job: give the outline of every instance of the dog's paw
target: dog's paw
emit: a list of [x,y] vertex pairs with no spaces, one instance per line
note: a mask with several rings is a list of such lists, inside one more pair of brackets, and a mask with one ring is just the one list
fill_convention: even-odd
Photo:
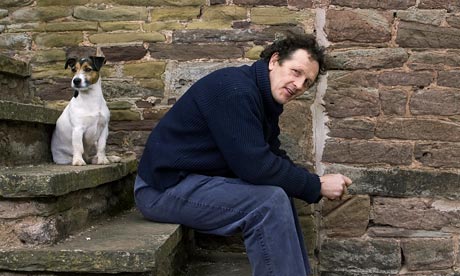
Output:
[[81,158],[73,158],[72,165],[77,166],[82,166],[86,165],[86,162]]
[[110,163],[109,159],[105,156],[94,156],[91,163],[93,164],[104,165],[110,164]]

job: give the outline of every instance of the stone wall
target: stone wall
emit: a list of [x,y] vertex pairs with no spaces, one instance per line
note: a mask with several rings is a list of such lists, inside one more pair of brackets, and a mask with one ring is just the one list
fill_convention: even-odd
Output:
[[[196,79],[217,68],[251,63],[256,59],[263,46],[287,31],[317,33],[318,41],[328,48],[328,75],[302,97],[288,105],[281,121],[283,145],[297,162],[320,173],[338,171],[351,176],[354,182],[347,197],[340,201],[326,201],[314,206],[299,206],[311,253],[316,252],[316,275],[454,275],[459,268],[460,199],[459,195],[460,141],[460,57],[460,2],[444,0],[363,1],[347,0],[82,0],[70,1],[52,0],[3,0],[0,5],[0,53],[30,63],[30,77],[27,84],[20,84],[28,90],[13,100],[34,102],[61,107],[73,95],[69,87],[71,74],[63,69],[66,57],[94,54],[103,55],[109,60],[103,70],[103,88],[112,113],[109,144],[111,150],[142,152],[144,142],[151,129],[169,108]],[[1,96],[10,82],[0,76]]]

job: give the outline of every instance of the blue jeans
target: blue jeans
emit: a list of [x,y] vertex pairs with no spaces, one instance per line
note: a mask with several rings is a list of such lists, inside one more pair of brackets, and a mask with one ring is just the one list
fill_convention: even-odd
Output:
[[192,174],[187,177],[178,184],[162,192],[153,189],[138,176],[135,185],[135,195],[136,203],[140,211],[146,218],[157,222],[174,223],[181,224],[204,233],[227,236],[242,231],[245,245],[254,276],[305,276],[311,274],[302,234],[293,202],[286,194],[283,189],[275,186],[252,185],[239,179],[207,176]]

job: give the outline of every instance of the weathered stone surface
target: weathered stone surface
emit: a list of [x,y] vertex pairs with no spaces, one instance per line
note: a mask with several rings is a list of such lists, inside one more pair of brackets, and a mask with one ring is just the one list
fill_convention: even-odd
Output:
[[44,196],[57,196],[66,194],[77,190],[95,187],[121,178],[124,176],[134,172],[137,168],[137,160],[125,160],[124,162],[107,165],[68,166],[51,164],[28,167],[4,168],[0,169],[0,196],[7,198],[35,197]]
[[136,146],[144,146],[150,133],[150,131],[119,131],[115,132],[111,132],[108,138],[108,142],[106,142],[110,145],[116,145],[121,148],[125,150],[131,150]]
[[159,87],[159,90],[139,86],[139,83],[135,82],[131,80],[103,80],[102,85],[104,96],[108,99],[112,98],[127,97],[142,97],[155,96],[159,96],[163,95],[163,89]]
[[[460,202],[455,200],[424,198],[395,198],[375,197],[373,207],[373,217],[375,225],[387,225],[393,227],[408,229],[429,230],[454,229],[459,227],[460,223]],[[420,232],[407,237],[420,237]],[[429,237],[435,237],[432,232]]]
[[345,271],[357,271],[366,272],[374,275],[374,273],[385,273],[394,274],[398,273],[401,265],[401,255],[399,242],[394,239],[370,239],[366,240],[354,238],[349,238],[345,239],[327,239],[322,241],[320,257],[320,262],[321,270],[338,272]]
[[376,195],[394,197],[415,197],[419,196],[428,197],[442,197],[456,199],[460,199],[460,192],[458,189],[458,179],[460,174],[457,172],[450,172],[435,170],[405,169],[395,168],[363,168],[334,164],[330,164],[325,167],[325,173],[341,173],[347,176],[353,180],[353,184],[347,190],[352,194],[361,194]]
[[132,21],[137,20],[142,21],[146,21],[148,16],[148,10],[142,7],[136,7],[128,6],[130,7],[119,6],[115,6],[110,8],[102,9],[96,9],[88,7],[82,6],[78,6],[74,8],[73,16],[78,19],[81,19],[91,21]]
[[98,26],[97,22],[60,22],[58,23],[48,23],[44,26],[44,30],[48,32],[58,32],[71,31],[96,31],[98,30]]
[[420,90],[416,91],[411,97],[410,104],[410,110],[412,114],[417,115],[455,115],[460,114],[460,106],[458,103],[460,100],[460,90],[454,89],[426,88],[428,89]]
[[154,22],[141,24],[144,31],[149,32],[157,32],[163,30],[180,30],[185,28],[180,22],[174,21],[169,21],[165,22]]
[[333,139],[329,139],[326,143],[321,161],[335,163],[349,163],[370,164],[383,163],[395,165],[408,165],[412,163],[413,146],[409,143],[389,142],[358,140],[350,140],[342,141]]
[[269,30],[260,31],[249,29],[223,30],[214,30],[205,29],[201,30],[181,30],[173,32],[173,42],[182,43],[199,43],[222,42],[254,42],[271,41],[274,37],[274,33]]
[[434,238],[430,239],[426,238],[427,239],[413,239],[405,240],[401,242],[403,254],[405,259],[405,263],[408,269],[413,271],[416,270],[424,270],[447,269],[452,267],[455,261],[454,242],[452,238]]
[[366,139],[370,139],[374,137],[374,133],[376,122],[372,120],[368,119],[363,119],[347,118],[341,119],[331,118],[327,125],[329,129],[328,136],[332,137],[349,138]]
[[30,76],[31,72],[30,73],[30,68],[28,63],[18,60],[9,57],[4,55],[0,55],[0,72],[16,75],[21,77],[25,77]]
[[23,50],[30,47],[32,40],[30,36],[28,34],[24,33],[20,33],[16,34],[12,33],[0,33],[0,49],[15,50]]
[[460,51],[453,49],[454,50],[440,51],[415,51],[411,54],[408,62],[408,66],[413,69],[417,70],[424,69],[428,69],[445,70],[445,66],[460,67]]
[[23,104],[14,102],[4,101],[0,101],[0,119],[3,120],[18,121],[34,123],[51,124],[55,124],[55,123],[60,114],[60,112],[56,110],[42,107],[44,106],[28,104]]
[[424,24],[408,22],[400,22],[397,35],[396,41],[400,47],[411,48],[458,48],[460,44],[460,29],[445,27],[438,27]]
[[231,62],[227,63],[217,62],[201,62],[183,63],[173,62],[168,64],[165,73],[165,87],[166,93],[169,98],[180,98],[190,86],[194,83],[199,79],[212,72],[221,68],[226,67],[248,65],[248,63],[242,62]]
[[200,13],[200,8],[198,7],[161,7],[159,8],[154,8],[152,11],[152,21],[158,21],[179,20],[183,20],[185,21],[194,19],[199,17]]
[[113,62],[126,61],[137,60],[141,59],[146,55],[147,51],[143,46],[114,46],[112,47],[102,47],[101,49],[104,54],[104,55],[108,61]]
[[31,61],[34,63],[48,63],[61,61],[64,69],[64,66],[66,57],[66,53],[65,50],[61,49],[51,49],[47,50],[40,50],[36,51]]
[[380,48],[376,49],[364,49],[342,50],[335,50],[329,53],[326,57],[326,64],[328,69],[351,70],[360,69],[383,68],[391,68],[400,67],[408,60],[408,53],[403,48]]
[[261,5],[282,6],[286,6],[287,4],[288,3],[284,0],[234,0],[233,3],[239,5],[250,5],[254,6]]
[[140,114],[139,112],[131,110],[111,110],[110,113],[110,119],[114,121],[134,121],[139,120],[141,119]]
[[139,78],[158,78],[163,74],[165,70],[166,64],[165,62],[142,62],[144,63],[125,64],[123,68],[123,72],[125,76],[131,76]]
[[44,248],[33,248],[20,250],[10,249],[1,249],[2,255],[7,257],[1,259],[0,268],[6,270],[13,268],[22,271],[40,271],[72,273],[144,273],[158,273],[164,275],[173,274],[175,266],[181,266],[174,259],[183,237],[182,229],[179,225],[165,224],[156,224],[143,219],[137,214],[130,212],[122,217],[112,220],[93,228],[82,235],[60,244]]
[[[437,231],[415,230],[410,230],[402,228],[386,227],[374,226],[368,229],[367,233],[370,237],[377,238],[431,238],[450,237],[452,234]],[[398,213],[394,215],[399,215]]]
[[203,7],[201,18],[205,20],[243,20],[247,18],[247,9],[243,7],[237,6],[233,5],[235,6],[212,6],[208,7],[208,6]]
[[460,3],[456,0],[452,1],[446,0],[421,0],[419,6],[419,8],[426,9],[445,9],[449,11],[449,12],[456,11],[460,10]]
[[87,57],[93,55],[97,55],[97,49],[96,47],[78,46],[76,47],[71,47],[65,48],[66,53],[66,57],[77,57],[75,58]]
[[33,84],[34,95],[42,100],[48,101],[61,100],[69,101],[73,96],[73,91],[70,86],[71,82],[71,77],[67,78],[63,78],[40,80],[36,80]]
[[50,7],[28,7],[16,10],[10,15],[12,22],[27,22],[42,21],[47,22],[52,20],[69,16],[72,14],[72,9],[68,7],[58,6],[54,6]]
[[328,71],[328,86],[336,90],[340,89],[361,87],[372,88],[378,88],[378,76],[375,72],[370,72],[367,70],[357,70],[349,72],[350,71],[334,71],[330,70],[332,71]]
[[435,77],[435,73],[427,71],[406,72],[400,71],[389,71],[385,72],[382,72],[379,77],[379,82],[386,86],[408,86],[425,87],[429,85],[434,81]]
[[79,45],[79,43],[83,42],[83,34],[79,32],[71,32],[67,33],[42,33],[38,34],[33,38],[38,47],[43,48],[61,47],[70,46],[75,46]]
[[123,30],[128,31],[139,31],[141,28],[141,24],[137,22],[132,22],[126,21],[128,22],[119,21],[121,22],[100,22],[99,24],[102,30],[106,32],[115,31],[119,31]]
[[407,91],[396,89],[398,90],[384,90],[379,92],[382,110],[385,115],[400,115],[402,116],[406,114],[406,108],[409,95]]
[[[369,196],[353,196],[342,204],[331,211],[327,213],[322,213],[322,227],[326,235],[330,237],[359,237],[365,234],[369,223],[370,207],[370,200]],[[323,201],[326,206],[331,201]]]
[[255,24],[266,25],[296,25],[300,22],[305,20],[309,21],[313,24],[315,16],[314,12],[310,10],[298,11],[291,10],[287,8],[273,7],[255,7],[251,9],[251,22]]
[[446,19],[449,25],[450,26],[456,28],[460,28],[460,16],[455,14],[449,14]]
[[299,9],[303,9],[312,8],[313,6],[313,0],[288,0],[288,6],[294,7]]
[[160,33],[156,32],[142,33],[133,32],[131,33],[102,33],[94,34],[89,36],[89,40],[93,43],[98,44],[104,44],[125,43],[129,43],[134,42],[140,44],[144,42],[163,42],[166,40],[164,35]]
[[240,58],[243,56],[243,52],[241,48],[237,46],[231,45],[227,45],[211,44],[207,45],[185,44],[176,44],[172,45],[168,44],[151,44],[149,48],[150,53],[152,57],[159,59],[169,59],[173,60],[184,61],[198,59],[221,59]]
[[205,5],[207,1],[203,0],[112,0],[112,2],[123,5],[142,6],[196,6]]
[[[220,30],[231,29],[232,27],[232,21],[226,20],[228,21],[220,20],[205,21],[203,20],[197,19],[187,23],[185,28],[179,28],[177,29],[196,30],[212,30],[216,31]],[[225,39],[223,36],[221,39]]]
[[312,101],[304,100],[295,100],[285,105],[283,114],[281,115],[279,124],[281,129],[280,140],[282,149],[286,150],[288,155],[295,163],[300,164],[314,163],[313,158],[312,123],[312,118],[310,108]]
[[[31,78],[32,80],[47,78],[61,78],[72,77],[72,74],[70,70],[65,70],[60,62],[58,63],[42,64],[33,66]],[[70,81],[69,84],[70,86]]]
[[156,120],[143,120],[139,121],[111,121],[109,125],[109,129],[112,131],[121,131],[125,130],[130,131],[151,131],[153,128],[159,122]]
[[414,155],[417,161],[421,163],[426,166],[438,168],[460,168],[460,157],[458,153],[460,150],[460,144],[456,143],[445,143],[437,142],[429,143],[419,142],[415,144]]
[[441,25],[442,22],[446,15],[446,11],[444,10],[413,10],[407,11],[397,11],[396,13],[396,17],[399,18],[404,21],[409,22],[415,22],[424,24],[428,24],[437,26]]
[[377,120],[376,136],[380,138],[388,139],[397,138],[395,139],[414,140],[424,140],[445,141],[460,142],[460,126],[456,123],[433,119],[402,118],[393,118],[389,119]]
[[355,116],[377,116],[380,112],[380,107],[379,94],[377,89],[361,87],[337,88],[333,86],[329,86],[325,95],[324,100],[327,112],[329,116],[340,118]]
[[326,31],[328,38],[332,42],[345,42],[380,43],[391,41],[391,14],[387,12],[380,12],[373,10],[336,10],[330,9],[327,11],[326,26]]
[[456,70],[451,70],[449,71],[442,71],[438,73],[438,78],[437,85],[442,86],[460,88],[460,71]]
[[29,0],[3,0],[2,3],[2,7],[18,7],[30,5],[35,1]]
[[361,1],[359,0],[331,0],[331,4],[334,5],[348,7],[364,9],[385,9],[394,10],[392,9],[400,10],[407,9],[407,8],[415,6],[416,0],[389,1],[369,0]]

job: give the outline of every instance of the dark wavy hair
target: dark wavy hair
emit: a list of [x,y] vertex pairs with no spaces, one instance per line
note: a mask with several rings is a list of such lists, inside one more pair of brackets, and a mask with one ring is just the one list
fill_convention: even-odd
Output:
[[319,76],[325,73],[327,69],[325,63],[325,48],[318,45],[316,41],[315,36],[308,34],[296,34],[290,33],[287,37],[283,39],[275,40],[272,44],[268,46],[261,52],[260,57],[268,62],[274,53],[278,53],[279,57],[279,62],[281,65],[283,61],[289,59],[295,51],[299,49],[303,49],[307,51],[310,55],[312,59],[318,62],[319,66]]

